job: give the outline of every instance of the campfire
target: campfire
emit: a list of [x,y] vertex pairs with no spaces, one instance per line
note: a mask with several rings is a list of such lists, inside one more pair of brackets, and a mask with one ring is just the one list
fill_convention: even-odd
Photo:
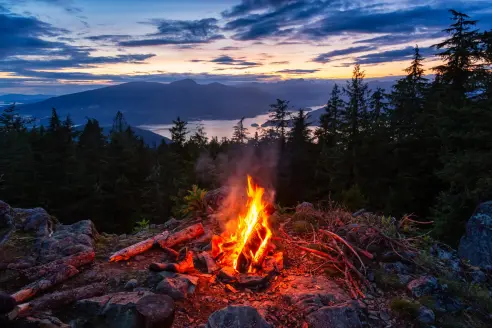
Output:
[[212,255],[220,265],[231,266],[237,271],[241,273],[254,273],[260,271],[265,257],[273,248],[270,242],[272,234],[268,221],[267,204],[263,199],[265,189],[255,184],[251,176],[247,176],[247,202],[245,205],[244,214],[240,214],[236,220],[231,220],[232,224],[228,224],[228,230],[223,233],[219,236],[214,236],[212,240]]

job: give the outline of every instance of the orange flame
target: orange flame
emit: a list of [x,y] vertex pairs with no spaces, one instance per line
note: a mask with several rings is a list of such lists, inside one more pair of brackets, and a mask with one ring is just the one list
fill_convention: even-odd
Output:
[[268,216],[266,210],[267,203],[263,202],[264,189],[253,183],[252,178],[248,175],[248,182],[247,193],[248,199],[246,207],[246,213],[244,216],[240,215],[237,220],[237,226],[234,232],[230,233],[217,243],[218,248],[220,252],[224,252],[224,261],[232,263],[233,267],[239,271],[243,271],[254,272],[256,267],[260,266],[269,242],[272,236],[272,233],[268,225]]

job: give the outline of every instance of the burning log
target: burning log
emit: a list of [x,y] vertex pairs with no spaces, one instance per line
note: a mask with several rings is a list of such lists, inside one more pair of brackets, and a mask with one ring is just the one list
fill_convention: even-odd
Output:
[[154,263],[150,264],[149,269],[153,271],[166,271],[182,273],[186,273],[194,270],[193,253],[192,251],[188,251],[183,261],[176,263]]
[[198,223],[181,230],[168,236],[155,239],[155,242],[160,245],[161,248],[171,248],[177,245],[199,237],[204,234],[204,229],[202,223]]
[[34,296],[39,293],[44,291],[62,282],[79,273],[79,272],[74,266],[68,265],[61,265],[59,271],[54,272],[51,276],[45,277],[30,284],[25,287],[19,291],[11,295],[15,299],[18,304]]
[[139,327],[152,328],[171,328],[175,317],[175,304],[173,300],[170,296],[157,294],[145,296],[138,301],[136,306],[138,325]]
[[76,268],[93,262],[95,257],[94,251],[85,251],[87,252],[82,252],[69,256],[56,260],[46,264],[33,267],[26,269],[22,273],[29,281],[33,281],[47,275],[50,275],[61,270],[64,266],[68,265],[72,266]]
[[123,249],[118,251],[111,255],[109,261],[111,262],[115,262],[123,260],[127,260],[134,256],[135,256],[148,250],[153,247],[156,241],[159,240],[166,239],[169,235],[169,231],[164,231],[164,232],[135,244],[134,244]]
[[17,305],[14,310],[9,313],[9,319],[12,320],[19,316],[24,316],[29,313],[36,311],[40,311],[44,310],[57,308],[74,302],[83,299],[104,295],[107,289],[107,284],[103,283],[97,283],[95,284],[89,285],[78,288],[44,295],[30,302]]

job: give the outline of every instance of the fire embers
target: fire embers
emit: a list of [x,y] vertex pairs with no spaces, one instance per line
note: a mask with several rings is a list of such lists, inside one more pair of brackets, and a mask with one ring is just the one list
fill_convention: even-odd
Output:
[[224,266],[230,266],[241,273],[252,273],[260,271],[264,260],[267,255],[273,252],[273,246],[270,242],[272,236],[272,232],[268,223],[268,214],[266,209],[268,205],[263,199],[264,189],[253,183],[252,178],[248,175],[248,184],[247,191],[248,199],[243,212],[245,215],[239,215],[237,219],[233,220],[229,230],[225,232],[220,236],[214,236],[212,240],[212,255],[217,262]]

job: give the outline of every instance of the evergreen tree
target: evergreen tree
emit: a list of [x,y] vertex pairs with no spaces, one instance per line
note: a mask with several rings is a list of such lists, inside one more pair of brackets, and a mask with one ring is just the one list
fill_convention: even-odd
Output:
[[[288,110],[289,101],[278,99],[276,103],[270,105],[271,109],[270,110],[270,120],[272,124],[273,124],[275,128],[275,132],[279,135],[282,146],[285,142],[286,138],[286,133],[290,118],[290,114]],[[272,133],[269,133],[269,136],[273,136]]]
[[331,147],[335,145],[337,141],[340,127],[340,115],[345,105],[344,101],[341,97],[342,92],[341,91],[337,84],[335,84],[332,90],[331,96],[325,108],[325,112],[320,118],[320,126],[316,133],[320,144],[326,143]]
[[184,121],[182,121],[178,116],[177,120],[173,120],[174,127],[173,125],[173,127],[169,129],[171,133],[171,138],[173,142],[173,145],[177,147],[183,147],[186,141],[186,137],[189,132],[188,131],[187,127],[188,123]]
[[233,128],[233,134],[232,141],[236,143],[242,144],[246,142],[247,140],[247,135],[249,134],[248,130],[244,125],[243,123],[245,118],[243,116]]

